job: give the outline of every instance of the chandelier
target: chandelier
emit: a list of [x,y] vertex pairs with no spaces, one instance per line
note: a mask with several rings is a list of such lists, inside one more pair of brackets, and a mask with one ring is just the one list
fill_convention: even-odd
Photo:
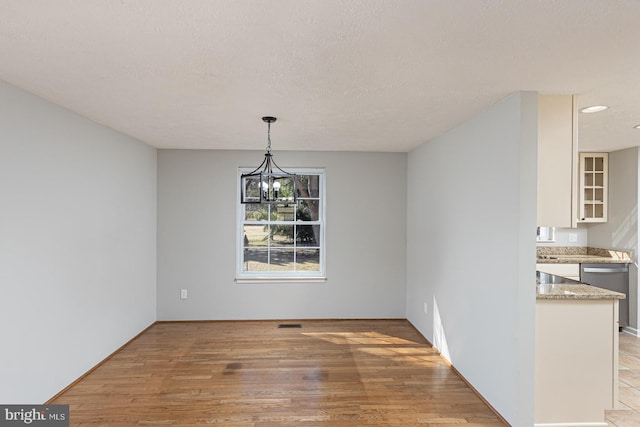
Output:
[[240,179],[241,189],[241,203],[246,204],[277,203],[282,204],[295,203],[297,198],[295,185],[296,179],[296,175],[285,171],[276,164],[271,153],[271,143],[270,132],[271,124],[277,120],[276,117],[266,116],[261,119],[268,124],[267,144],[265,156],[262,162],[256,169],[249,173],[242,174]]

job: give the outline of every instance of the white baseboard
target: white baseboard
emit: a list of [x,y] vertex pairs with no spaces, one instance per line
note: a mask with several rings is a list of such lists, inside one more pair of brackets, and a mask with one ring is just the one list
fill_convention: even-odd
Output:
[[609,423],[605,422],[579,422],[575,423],[566,422],[562,423],[535,423],[533,427],[607,427]]
[[633,328],[629,326],[625,326],[622,331],[625,333],[627,333],[636,337],[640,337],[640,330]]

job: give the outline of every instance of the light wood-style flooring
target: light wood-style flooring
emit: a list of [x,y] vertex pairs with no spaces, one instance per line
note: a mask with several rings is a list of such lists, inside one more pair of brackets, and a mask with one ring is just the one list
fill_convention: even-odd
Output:
[[622,332],[619,337],[619,409],[606,412],[606,419],[610,427],[640,427],[640,338]]
[[51,403],[69,404],[71,426],[121,426],[154,425],[187,426],[210,424],[232,427],[313,426],[450,426],[454,423],[483,427],[496,427],[505,425],[476,394],[472,391],[406,320],[302,320],[300,328],[278,328],[278,323],[293,323],[269,321],[157,323]]

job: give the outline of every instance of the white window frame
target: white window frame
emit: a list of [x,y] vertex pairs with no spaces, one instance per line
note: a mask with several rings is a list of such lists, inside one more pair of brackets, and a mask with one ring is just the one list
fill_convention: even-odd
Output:
[[[289,283],[293,282],[314,283],[326,281],[325,271],[326,267],[326,199],[325,168],[285,168],[288,172],[303,175],[319,175],[319,220],[310,223],[310,225],[320,224],[320,271],[243,271],[244,251],[244,225],[245,205],[240,202],[240,175],[256,169],[240,167],[238,171],[236,198],[237,213],[236,260],[236,283]],[[272,222],[272,224],[293,224],[291,220],[281,222]]]

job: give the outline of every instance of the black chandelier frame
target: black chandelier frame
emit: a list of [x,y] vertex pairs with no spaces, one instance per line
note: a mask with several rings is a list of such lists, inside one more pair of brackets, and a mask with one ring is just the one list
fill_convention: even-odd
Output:
[[[277,165],[271,152],[271,141],[270,134],[271,124],[275,122],[278,118],[270,116],[265,116],[261,119],[268,124],[268,141],[264,158],[261,164],[257,168],[250,172],[241,175],[241,203],[246,204],[288,204],[297,202],[296,174],[287,172]],[[287,187],[291,188],[291,195],[281,190]]]

